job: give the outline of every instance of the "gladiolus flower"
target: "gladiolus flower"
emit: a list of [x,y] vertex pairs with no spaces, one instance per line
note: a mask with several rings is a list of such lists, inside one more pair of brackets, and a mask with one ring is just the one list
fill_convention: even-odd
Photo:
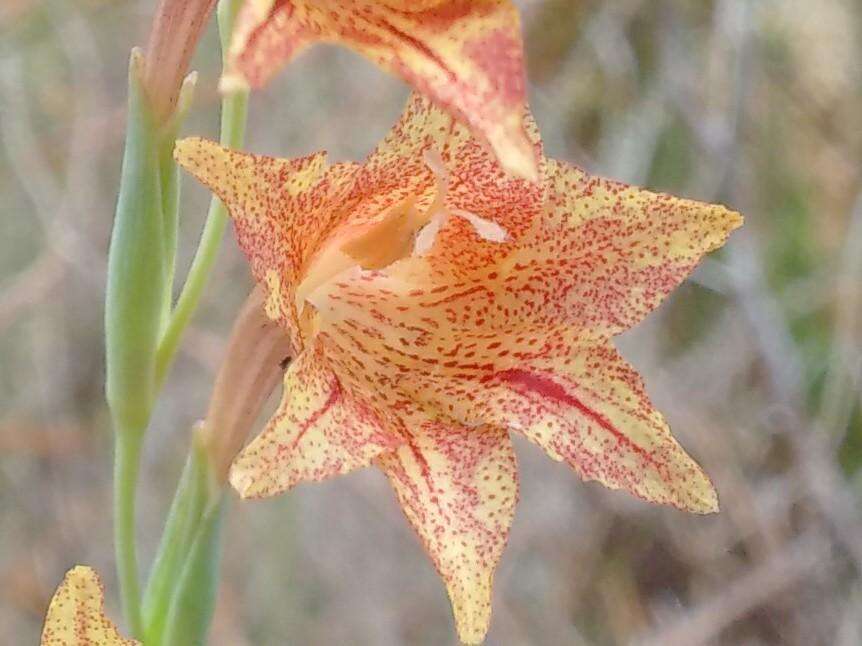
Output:
[[341,43],[370,58],[384,69],[399,76],[469,126],[489,143],[504,168],[517,176],[536,180],[536,158],[525,129],[525,80],[519,12],[509,0],[268,0],[246,0],[238,16],[222,85],[224,90],[263,85],[278,69],[314,41]]
[[97,574],[90,567],[77,566],[68,571],[53,597],[48,608],[41,639],[41,646],[139,646],[138,641],[121,637],[115,625],[104,614],[104,590]]
[[304,481],[316,481],[374,463],[387,475],[401,504],[446,583],[462,641],[479,643],[489,627],[492,575],[506,541],[517,498],[517,469],[509,431],[519,431],[557,460],[565,460],[582,478],[629,491],[644,499],[699,513],[717,511],[717,496],[709,479],[673,438],[662,416],[652,407],[639,376],[614,349],[610,338],[638,323],[691,272],[704,253],[721,246],[742,218],[725,208],[654,193],[592,176],[566,163],[544,158],[531,118],[526,117],[542,179],[538,184],[510,177],[464,126],[420,96],[413,96],[401,121],[364,164],[341,163],[327,167],[323,153],[289,161],[229,151],[202,139],[183,139],[174,151],[177,161],[212,189],[227,205],[255,276],[266,290],[265,309],[289,333],[294,360],[285,374],[283,402],[263,432],[235,459],[230,481],[243,497],[270,496]]

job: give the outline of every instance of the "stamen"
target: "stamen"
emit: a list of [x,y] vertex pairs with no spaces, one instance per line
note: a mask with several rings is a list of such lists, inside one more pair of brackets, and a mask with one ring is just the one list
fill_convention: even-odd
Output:
[[415,240],[413,256],[419,256],[428,252],[433,245],[437,235],[449,215],[459,217],[470,223],[479,237],[490,242],[501,243],[508,239],[508,232],[497,223],[462,209],[447,209],[445,205],[450,185],[450,175],[440,152],[435,149],[429,149],[423,152],[423,159],[428,167],[434,172],[437,182],[437,191],[434,201],[428,211],[430,215],[429,223],[420,231]]
[[423,227],[416,236],[412,256],[420,256],[425,254],[431,249],[444,222],[446,213],[443,211],[438,211],[431,219],[426,226]]
[[471,224],[478,235],[483,239],[491,242],[502,243],[508,240],[508,234],[505,228],[493,221],[481,217],[468,211],[459,209],[451,209],[450,213],[466,220]]

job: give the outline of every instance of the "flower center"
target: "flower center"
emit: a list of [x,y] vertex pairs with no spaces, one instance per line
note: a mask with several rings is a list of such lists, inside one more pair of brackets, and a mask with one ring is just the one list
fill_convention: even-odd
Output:
[[449,173],[441,156],[436,150],[425,151],[424,161],[436,178],[436,187],[431,204],[424,208],[417,207],[420,195],[412,195],[387,208],[371,221],[344,224],[324,244],[311,260],[295,293],[296,308],[301,318],[306,299],[318,288],[346,270],[356,267],[366,270],[382,269],[403,258],[425,254],[433,245],[438,232],[450,215],[462,218],[470,223],[478,236],[485,240],[500,243],[507,239],[507,232],[496,223],[460,209],[450,207],[445,204],[449,191]]
[[418,231],[427,224],[433,214],[432,209],[417,209],[415,196],[411,196],[389,207],[371,222],[344,225],[313,258],[296,290],[296,307],[301,312],[306,299],[313,291],[344,271],[356,266],[369,270],[381,269],[410,254]]

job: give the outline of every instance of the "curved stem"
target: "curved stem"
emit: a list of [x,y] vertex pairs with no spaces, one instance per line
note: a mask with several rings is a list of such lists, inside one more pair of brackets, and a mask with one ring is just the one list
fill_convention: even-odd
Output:
[[[156,392],[160,388],[175,355],[182,335],[198,305],[220,247],[227,221],[227,212],[222,202],[213,196],[201,239],[179,298],[157,349],[155,374]],[[244,139],[247,113],[248,93],[244,91],[239,91],[223,97],[222,106],[220,142],[227,147],[235,148],[241,146]]]
[[123,611],[131,633],[136,639],[142,635],[142,623],[140,605],[140,589],[135,536],[135,499],[143,434],[132,429],[120,429],[115,435],[114,483],[114,539],[117,567]]

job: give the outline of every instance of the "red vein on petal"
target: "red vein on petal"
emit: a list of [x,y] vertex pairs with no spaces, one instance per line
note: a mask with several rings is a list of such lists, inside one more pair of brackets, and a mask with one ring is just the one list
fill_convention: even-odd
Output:
[[341,386],[337,377],[333,377],[331,385],[331,391],[327,399],[322,406],[315,411],[302,425],[301,429],[294,440],[289,447],[286,447],[282,450],[293,450],[301,440],[306,432],[318,422],[322,416],[326,414],[333,406],[341,396]]
[[589,407],[559,384],[548,378],[522,369],[511,369],[484,377],[483,382],[498,378],[514,386],[519,387],[556,401],[564,403],[576,409],[615,437],[619,443],[626,445],[650,464],[661,470],[663,465],[656,461],[652,454],[637,444],[614,426],[607,418]]
[[490,292],[485,285],[478,285],[476,286],[464,291],[452,294],[435,301],[422,303],[422,307],[437,307],[472,295],[481,292]]
[[457,77],[453,70],[432,50],[426,44],[398,28],[383,17],[381,15],[378,19],[380,24],[397,36],[416,49],[431,60],[442,69],[452,83],[457,83]]
[[426,458],[415,444],[411,440],[407,440],[407,445],[419,465],[421,472],[429,491],[429,498],[437,508],[439,514],[444,518],[448,518],[439,499],[431,474],[431,470]]
[[[264,18],[261,18],[257,24],[251,29],[246,38],[244,50],[250,48],[250,44],[255,42],[265,32],[271,28],[271,20],[280,12],[284,11],[285,15],[284,20],[289,20],[296,10],[295,5],[289,0],[275,0]],[[244,59],[247,51],[243,51],[239,54],[238,59]],[[251,85],[258,86],[259,80]],[[245,72],[241,73],[245,78]],[[244,10],[249,10],[245,6]]]
[[[262,25],[272,19],[277,12],[284,8],[289,4],[289,0],[274,0],[274,1],[267,14],[266,17],[261,20],[261,23],[258,27],[254,33],[256,33]],[[295,10],[294,4],[290,3],[291,9]],[[291,15],[293,12],[291,10]]]

